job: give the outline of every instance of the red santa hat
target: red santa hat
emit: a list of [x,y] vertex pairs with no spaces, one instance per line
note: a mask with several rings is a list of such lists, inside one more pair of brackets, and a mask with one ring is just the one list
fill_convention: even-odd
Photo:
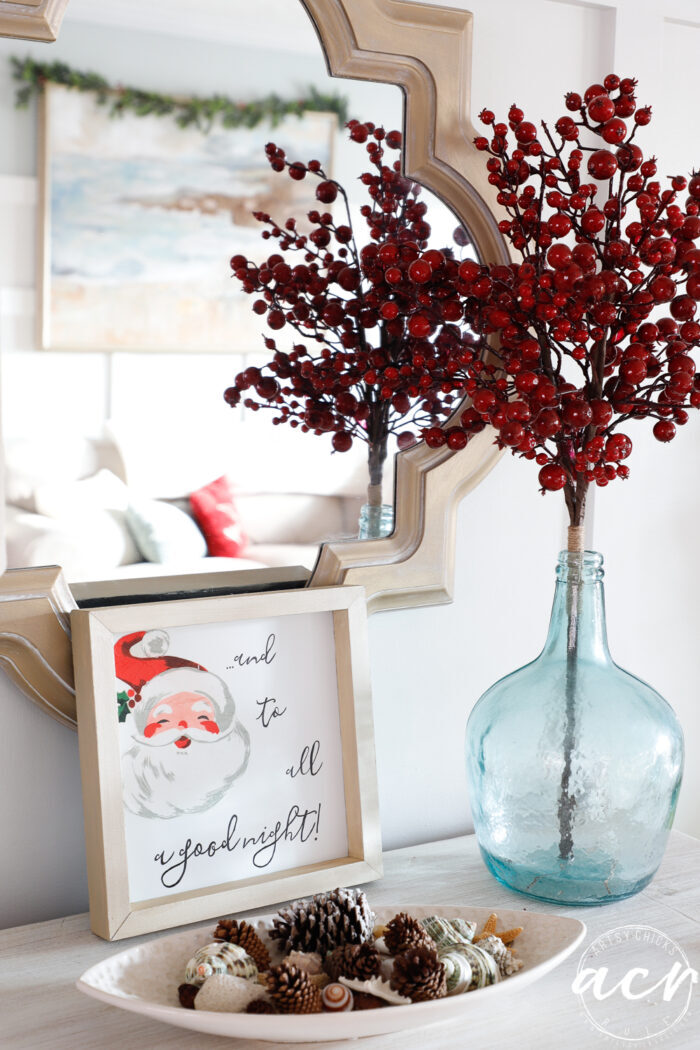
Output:
[[215,705],[224,724],[232,720],[235,712],[233,699],[226,685],[218,676],[207,671],[202,665],[186,659],[168,655],[169,637],[164,630],[134,632],[119,639],[114,645],[115,669],[116,677],[130,687],[127,694],[118,697],[121,710],[125,710],[121,720],[130,709],[137,717],[137,722],[145,724],[149,712],[155,704],[166,697],[182,692],[196,693],[208,697]]

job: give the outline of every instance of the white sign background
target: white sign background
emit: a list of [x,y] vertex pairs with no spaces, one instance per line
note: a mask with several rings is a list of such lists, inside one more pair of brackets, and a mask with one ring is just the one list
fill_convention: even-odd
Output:
[[[124,808],[130,901],[135,902],[191,891],[347,856],[348,846],[332,612],[324,612],[168,628],[169,655],[191,660],[222,678],[236,703],[236,715],[250,736],[250,758],[246,770],[231,784],[225,796],[208,810],[167,819],[137,815]],[[134,718],[130,714],[119,727],[121,757],[133,746]],[[311,749],[317,740],[314,776],[302,760],[304,749]],[[301,827],[299,819],[292,820],[297,807],[300,814],[309,813],[302,834],[291,835]],[[246,657],[263,655],[267,648],[274,660],[245,663]],[[191,747],[180,751],[184,778],[190,775],[186,764]],[[115,676],[115,693],[126,688]],[[274,707],[285,712],[278,717],[270,717]],[[265,720],[262,705],[266,698],[275,699],[265,707]],[[273,648],[267,641],[274,634]]]

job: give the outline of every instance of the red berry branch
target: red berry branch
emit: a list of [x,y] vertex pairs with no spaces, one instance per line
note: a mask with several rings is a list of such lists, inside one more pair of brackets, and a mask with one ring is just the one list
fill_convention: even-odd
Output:
[[[498,202],[507,212],[498,227],[522,260],[509,266],[463,262],[459,268],[465,313],[478,336],[496,343],[488,361],[474,355],[461,373],[471,404],[461,416],[462,441],[488,424],[496,428],[498,445],[540,465],[539,480],[543,490],[563,490],[572,527],[583,522],[588,487],[629,477],[626,461],[633,448],[627,425],[636,420],[652,419],[655,438],[668,443],[688,418],[688,408],[700,406],[700,381],[690,352],[700,343],[700,326],[695,319],[700,291],[700,252],[694,243],[700,236],[700,174],[671,178],[667,189],[657,179],[657,161],[645,158],[634,140],[638,129],[650,123],[651,108],[636,108],[636,80],[610,75],[603,82],[566,96],[567,113],[551,129],[543,121],[540,130],[513,104],[506,123],[496,123],[494,114],[486,109],[479,116],[492,135],[475,139],[476,148],[488,154],[489,182],[498,188]],[[454,430],[425,432],[429,445],[454,440]]]
[[[359,178],[371,200],[359,209],[369,234],[362,248],[358,244],[345,188],[324,171],[318,161],[290,161],[273,142],[265,148],[271,167],[297,181],[309,177],[317,180],[315,195],[321,206],[342,205],[342,218],[325,210],[308,212],[311,233],[300,233],[293,217],[281,226],[263,211],[254,215],[265,227],[262,238],[276,241],[276,250],[259,264],[235,254],[230,265],[244,292],[255,297],[252,307],[275,333],[286,328],[297,341],[284,350],[271,335],[264,339],[273,359],[262,368],[246,368],[223,395],[229,404],[274,410],[273,424],[287,424],[317,435],[331,433],[333,450],[345,453],[357,439],[367,443],[370,482],[368,502],[381,503],[381,482],[389,435],[396,435],[398,448],[408,448],[424,430],[431,430],[447,419],[462,385],[457,374],[471,358],[470,344],[477,340],[465,331],[458,262],[450,249],[428,249],[427,205],[419,200],[420,187],[402,175],[400,159],[385,164],[385,152],[401,150],[401,134],[368,123],[348,122],[351,141],[365,143],[371,169]],[[466,433],[450,438],[452,448],[466,445]]]

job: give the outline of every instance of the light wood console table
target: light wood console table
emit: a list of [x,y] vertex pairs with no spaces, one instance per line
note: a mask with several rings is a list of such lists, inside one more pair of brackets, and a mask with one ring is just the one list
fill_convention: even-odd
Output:
[[[147,1020],[90,999],[77,991],[73,982],[90,966],[135,942],[108,943],[91,934],[85,914],[0,931],[0,1047],[10,1050],[237,1050],[245,1045],[234,1040],[208,1036]],[[497,1050],[502,1047],[580,1050],[635,1045],[607,1038],[591,1027],[571,987],[580,955],[579,948],[562,965],[541,980],[506,1000],[506,1012],[481,1011],[475,992],[473,1017],[468,1025],[443,1025],[354,1043],[358,1050]],[[505,890],[484,869],[473,835],[385,853],[385,878],[367,887],[371,903],[381,905],[469,903],[476,906],[558,911]],[[585,909],[559,909],[583,920],[588,928],[581,951],[597,936],[617,927],[635,923],[653,926],[678,943],[694,968],[700,971],[700,841],[674,831],[664,862],[656,878],[644,892],[619,904]],[[695,1050],[700,1044],[700,985],[694,987],[689,1013],[659,1042],[676,1050]],[[269,1050],[273,1043],[246,1043],[246,1050]],[[327,1048],[350,1047],[351,1043],[308,1044]],[[634,950],[630,951],[630,967],[635,965]]]

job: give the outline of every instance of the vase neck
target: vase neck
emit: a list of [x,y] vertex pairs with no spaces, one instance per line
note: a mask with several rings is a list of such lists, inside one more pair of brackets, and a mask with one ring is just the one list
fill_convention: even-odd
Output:
[[556,573],[557,580],[548,636],[542,655],[552,658],[563,659],[574,656],[580,660],[611,662],[607,639],[603,579],[603,557],[599,554],[588,551],[581,553],[561,551]]

